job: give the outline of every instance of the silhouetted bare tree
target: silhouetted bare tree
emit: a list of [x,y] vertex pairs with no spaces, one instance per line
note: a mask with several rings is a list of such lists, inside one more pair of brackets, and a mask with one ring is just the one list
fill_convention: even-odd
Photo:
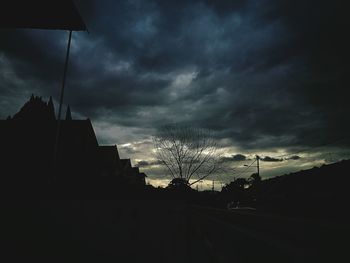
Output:
[[[166,167],[173,179],[182,180],[185,184],[192,185],[209,176],[221,170],[222,170],[222,158],[219,156],[217,143],[213,136],[212,132],[204,129],[187,126],[175,125],[169,125],[161,128],[153,138],[154,146],[156,150],[156,154],[161,163]],[[190,183],[190,179],[194,179],[195,180]]]

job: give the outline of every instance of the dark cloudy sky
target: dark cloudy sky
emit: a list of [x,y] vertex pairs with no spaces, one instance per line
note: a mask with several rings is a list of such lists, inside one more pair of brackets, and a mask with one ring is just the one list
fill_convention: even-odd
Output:
[[[169,123],[185,123],[214,130],[227,158],[231,158],[233,163],[247,163],[256,153],[265,156],[265,176],[275,175],[283,171],[290,171],[349,156],[350,111],[348,91],[349,85],[349,25],[348,10],[341,4],[345,1],[279,0],[186,1],[182,0],[168,1],[127,0],[123,1],[75,1],[91,33],[73,33],[73,38],[65,102],[70,104],[76,118],[91,118],[101,144],[118,144],[123,157],[131,157],[134,164],[139,163],[155,181],[161,172],[152,156],[150,136],[162,125]],[[0,30],[0,118],[14,114],[32,93],[47,97],[51,95],[58,100],[67,36],[67,32],[32,30]],[[301,158],[289,158],[300,151]],[[222,180],[228,181],[235,175],[228,175]],[[278,160],[280,155],[284,155],[286,160]],[[313,148],[327,143],[326,147]]]

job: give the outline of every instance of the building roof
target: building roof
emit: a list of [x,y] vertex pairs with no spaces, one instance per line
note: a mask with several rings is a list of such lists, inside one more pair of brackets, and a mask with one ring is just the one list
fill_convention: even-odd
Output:
[[[54,105],[51,96],[48,102],[44,102],[41,97],[36,96],[32,95],[29,101],[28,101],[21,107],[20,111],[13,116],[12,119],[21,121],[25,120],[30,121],[51,121],[56,119],[55,114]],[[8,118],[11,119],[11,117]]]
[[139,176],[143,177],[147,177],[147,176],[144,172],[140,172],[142,173],[139,173]]
[[[145,174],[140,174],[138,167],[132,167],[130,159],[120,159],[117,146],[99,146],[92,124],[90,119],[82,120],[74,120],[70,119],[58,121],[55,117],[52,99],[45,103],[41,98],[32,96],[30,100],[24,105],[18,113],[6,120],[0,120],[0,154],[5,156],[4,162],[7,168],[17,171],[18,174],[34,173],[38,174],[41,168],[45,171],[41,174],[46,174],[47,169],[51,169],[54,158],[54,149],[57,149],[56,163],[59,164],[55,168],[59,169],[66,178],[75,178],[78,174],[85,175],[96,175],[109,176],[124,175],[132,180],[136,180],[145,178]],[[57,146],[56,140],[58,124],[60,127],[60,132]],[[70,177],[71,172],[74,176]],[[20,162],[21,166],[17,165]]]
[[130,167],[131,169],[131,160],[129,159],[120,159],[121,163],[124,168],[126,167]]
[[86,31],[86,26],[72,0],[3,0],[0,5],[0,28],[27,28],[65,30],[82,31]]
[[98,153],[101,164],[107,165],[108,163],[108,166],[112,166],[119,165],[119,155],[118,150],[116,146],[99,146],[98,149]]
[[[21,141],[25,141],[29,143],[30,141],[35,139],[39,142],[46,143],[50,140],[52,144],[54,143],[53,138],[55,138],[57,129],[57,120],[43,122],[38,120],[0,120],[0,141],[5,140],[9,143],[13,143],[15,144]],[[68,121],[64,120],[61,121],[60,144],[86,145],[86,143],[97,146],[98,144],[90,119],[84,120],[72,120]]]

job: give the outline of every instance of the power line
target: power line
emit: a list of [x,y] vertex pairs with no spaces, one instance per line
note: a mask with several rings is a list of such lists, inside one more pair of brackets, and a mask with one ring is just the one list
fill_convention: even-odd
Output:
[[[280,155],[274,156],[270,156],[273,158],[292,157],[296,155],[301,153],[310,151],[314,150],[314,149],[338,143],[349,139],[349,137],[345,137],[326,143],[315,146],[312,148],[305,149],[292,153],[288,153]],[[236,177],[238,177],[247,172],[249,172],[249,169],[256,169],[256,167],[252,167],[252,166],[257,160],[258,159],[253,159],[255,160],[242,171],[237,174]],[[234,173],[239,166],[239,165],[236,166],[230,169]],[[287,158],[283,160],[288,160],[288,158]],[[222,179],[221,177],[221,181],[222,183]]]
[[246,167],[246,169],[245,169],[238,174],[237,176],[236,174],[237,177],[246,172],[257,160],[256,158],[251,164]]
[[[345,140],[349,139],[348,137],[344,137],[344,138],[339,139],[335,141],[331,142],[316,146],[311,149],[308,149],[302,150],[292,154],[286,154],[278,156],[274,156],[274,158],[279,158],[287,156],[292,156],[298,154],[302,152],[306,152],[312,150],[316,148],[319,148],[325,146],[334,144]],[[267,192],[271,191],[279,184],[276,184],[271,187],[265,190],[261,195],[262,196],[267,194]],[[285,173],[284,175],[280,176],[281,180],[285,180],[287,177]],[[332,153],[327,153],[330,154]]]

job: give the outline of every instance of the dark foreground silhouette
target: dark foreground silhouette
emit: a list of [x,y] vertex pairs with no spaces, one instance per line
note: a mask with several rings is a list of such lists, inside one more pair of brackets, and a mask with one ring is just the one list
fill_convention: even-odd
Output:
[[[242,208],[226,209],[227,192],[198,191],[186,189],[145,187],[141,188],[122,187],[106,190],[95,188],[85,192],[75,188],[51,188],[34,193],[30,191],[23,192],[13,191],[2,196],[2,219],[1,238],[3,251],[1,255],[8,262],[36,261],[40,262],[246,262],[346,262],[350,259],[347,249],[350,230],[347,199],[335,198],[332,206],[330,202],[323,206],[325,200],[339,191],[339,196],[347,197],[346,186],[334,187],[322,177],[342,179],[343,168],[349,168],[349,160],[334,164],[261,182],[265,186],[260,189],[270,186],[270,194],[258,202],[255,211]],[[279,201],[280,197],[274,193],[284,192],[287,196]],[[298,185],[307,185],[310,189],[305,187],[298,190]],[[96,200],[80,200],[88,196]],[[315,182],[309,186],[308,180]],[[244,194],[246,199],[250,192]],[[302,174],[310,179],[304,179]],[[302,203],[299,196],[303,196]]]
[[44,262],[238,262],[343,262],[350,258],[347,253],[347,239],[350,233],[349,225],[343,224],[327,223],[320,221],[283,217],[261,213],[232,211],[196,206],[181,201],[109,200],[56,200],[34,201],[23,200],[19,202],[6,203],[2,207],[2,247],[3,251],[1,256],[5,262],[21,262],[25,261]]
[[138,167],[132,167],[130,159],[120,159],[117,146],[103,146],[99,145],[90,119],[80,120],[72,119],[70,108],[68,107],[65,120],[58,121],[55,116],[55,110],[51,97],[47,103],[40,97],[31,96],[18,113],[8,117],[7,120],[0,120],[0,148],[2,181],[7,187],[12,186],[16,189],[20,188],[24,191],[40,191],[55,187],[70,189],[74,192],[80,191],[90,191],[92,187],[102,188],[110,186],[123,185],[145,185],[145,174],[140,172]]
[[269,180],[260,180],[256,175],[248,188],[244,187],[247,181],[241,178],[225,186],[221,192],[211,191],[199,192],[174,182],[167,188],[155,188],[145,184],[145,176],[127,160],[120,159],[116,146],[99,146],[96,139],[90,120],[73,120],[69,109],[62,126],[57,162],[52,161],[57,124],[51,99],[47,104],[37,97],[32,97],[28,103],[14,116],[0,122],[1,166],[1,236],[2,262],[209,262],[347,262],[349,258],[347,251],[347,239],[350,233],[348,206],[348,195],[350,161],[345,161],[274,178]]

